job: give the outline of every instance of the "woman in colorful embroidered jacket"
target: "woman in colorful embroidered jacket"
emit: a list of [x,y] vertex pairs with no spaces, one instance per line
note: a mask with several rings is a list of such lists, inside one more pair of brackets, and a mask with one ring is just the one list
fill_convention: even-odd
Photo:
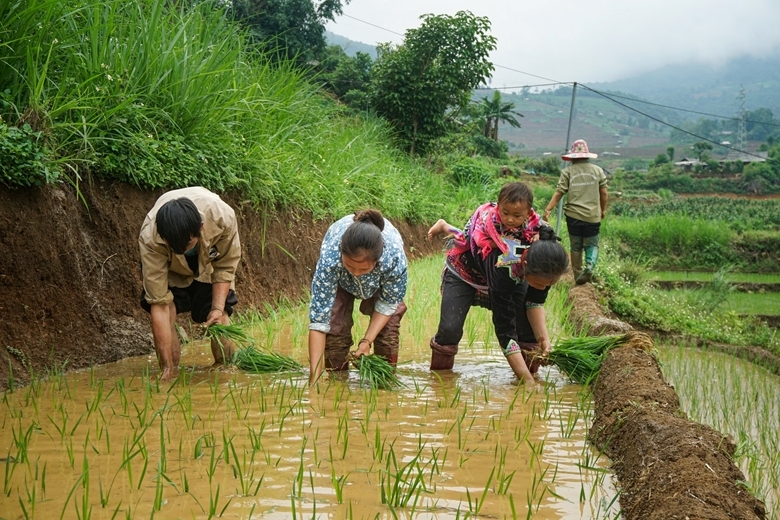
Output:
[[370,317],[369,324],[353,356],[367,355],[373,343],[375,353],[384,357],[394,366],[398,361],[399,326],[406,309],[403,299],[406,291],[407,277],[407,262],[402,239],[397,229],[376,210],[365,210],[345,217],[330,226],[324,237],[311,288],[309,339],[310,383],[316,382],[324,370],[347,370],[349,349],[353,345],[352,332],[354,299],[361,299],[360,312]]
[[471,306],[476,305],[490,309],[497,339],[512,370],[521,381],[532,382],[539,365],[538,359],[545,356],[551,347],[543,306],[549,289],[569,268],[568,256],[554,232],[532,208],[534,194],[526,184],[515,182],[502,186],[497,204],[492,202],[480,205],[462,231],[440,219],[428,232],[429,239],[443,233],[454,234],[454,247],[448,251],[442,282],[442,298],[439,328],[430,343],[432,350],[431,371],[452,369],[466,317]]

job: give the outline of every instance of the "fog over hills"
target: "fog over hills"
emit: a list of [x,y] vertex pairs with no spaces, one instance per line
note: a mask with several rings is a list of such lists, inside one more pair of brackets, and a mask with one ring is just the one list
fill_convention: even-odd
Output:
[[[742,86],[745,92],[745,109],[750,110],[761,108],[770,108],[776,116],[780,115],[780,51],[776,55],[765,58],[746,56],[731,60],[720,66],[693,63],[668,65],[659,69],[634,77],[610,82],[590,84],[592,88],[628,93],[656,103],[666,104],[682,108],[718,114],[726,116],[735,115],[739,108],[737,97]],[[685,117],[699,117],[694,114]]]
[[[745,93],[745,109],[770,108],[776,116],[780,116],[780,48],[775,54],[763,58],[744,56],[730,60],[720,65],[712,65],[694,62],[690,63],[671,64],[637,76],[609,82],[588,83],[590,87],[603,91],[619,92],[653,102],[691,110],[733,117],[740,107],[737,98],[743,86]],[[358,51],[367,53],[376,59],[376,48],[372,45],[354,41],[326,30],[328,44],[339,45],[352,57]],[[681,113],[682,118],[699,118],[696,114]]]

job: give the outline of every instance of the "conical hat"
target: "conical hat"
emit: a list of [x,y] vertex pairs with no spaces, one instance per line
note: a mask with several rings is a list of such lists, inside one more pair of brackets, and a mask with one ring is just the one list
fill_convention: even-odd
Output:
[[573,144],[570,152],[562,155],[562,159],[564,160],[583,159],[587,158],[594,159],[599,155],[589,152],[588,146],[585,140],[579,139],[581,140],[576,140]]

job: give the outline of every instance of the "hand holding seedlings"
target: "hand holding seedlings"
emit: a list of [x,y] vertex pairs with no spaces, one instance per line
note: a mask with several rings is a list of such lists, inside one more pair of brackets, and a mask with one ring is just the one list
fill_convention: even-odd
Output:
[[364,337],[358,343],[358,348],[354,351],[350,352],[351,358],[356,360],[362,356],[369,355],[372,342]]

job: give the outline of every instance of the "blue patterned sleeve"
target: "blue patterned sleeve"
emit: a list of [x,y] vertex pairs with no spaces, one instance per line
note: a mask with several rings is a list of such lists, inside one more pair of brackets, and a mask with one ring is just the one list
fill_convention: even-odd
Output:
[[339,222],[331,226],[323,239],[320,254],[311,285],[311,299],[309,313],[310,324],[309,329],[328,333],[330,329],[330,322],[332,310],[338,286],[340,263],[339,245],[341,236]]
[[399,304],[403,301],[406,292],[408,271],[407,259],[404,252],[402,240],[399,235],[392,240],[386,241],[386,253],[388,257],[386,270],[383,274],[383,278],[381,284],[379,297],[375,305],[375,310],[383,315],[390,316],[394,313]]

